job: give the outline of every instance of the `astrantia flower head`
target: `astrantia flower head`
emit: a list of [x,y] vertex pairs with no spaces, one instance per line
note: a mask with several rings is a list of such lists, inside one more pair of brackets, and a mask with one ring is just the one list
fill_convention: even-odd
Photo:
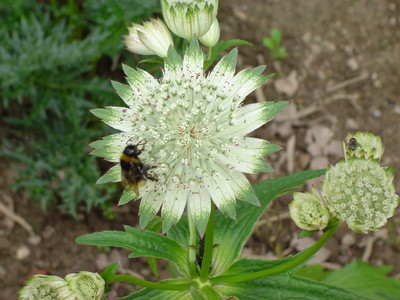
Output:
[[384,150],[381,138],[369,132],[357,132],[353,135],[348,133],[346,138],[346,142],[347,146],[345,152],[345,157],[348,159],[352,157],[359,158],[380,160],[383,154]]
[[351,229],[360,233],[365,233],[379,229],[385,225],[389,217],[393,216],[395,209],[399,202],[399,196],[395,194],[395,188],[393,182],[393,168],[381,167],[378,161],[352,158],[346,161],[342,160],[333,167],[330,167],[326,173],[326,179],[324,183],[322,192],[327,202],[327,206],[330,213],[340,220],[346,222]]
[[185,39],[190,41],[195,36],[198,38],[202,36],[208,32],[217,15],[218,5],[218,0],[161,0],[162,13],[166,23],[172,32]]
[[[106,123],[122,132],[104,138],[91,144],[95,149],[92,153],[113,162],[118,162],[121,154],[127,144],[145,140],[144,148],[139,157],[144,164],[153,167],[149,172],[158,180],[148,180],[140,188],[140,224],[143,229],[162,207],[163,231],[167,231],[172,224],[177,224],[186,206],[201,235],[204,233],[211,209],[211,200],[223,212],[235,219],[235,200],[239,199],[254,204],[260,204],[243,172],[251,173],[271,171],[271,167],[264,161],[264,155],[279,150],[279,147],[260,139],[244,137],[270,120],[286,106],[288,102],[277,102],[259,103],[243,106],[242,102],[248,94],[263,84],[271,76],[262,76],[265,67],[244,70],[235,75],[237,51],[233,50],[219,62],[211,73],[205,76],[203,69],[204,58],[197,41],[193,39],[183,59],[171,47],[166,60],[163,77],[159,81],[143,70],[135,70],[126,66],[124,68],[129,86],[114,82],[115,89],[129,107],[107,107],[103,109],[94,109],[92,112]],[[100,183],[121,181],[121,167],[117,165],[99,179]],[[125,203],[135,197],[135,193],[130,189],[125,189],[120,202]]]
[[26,283],[27,285],[18,291],[19,296],[18,300],[89,300],[87,299],[96,300],[100,300],[103,296],[105,283],[99,274],[84,271],[77,274],[70,274],[64,279],[57,276],[41,275],[35,275],[28,279]]
[[290,214],[291,217],[298,227],[305,230],[321,230],[325,228],[328,224],[329,220],[329,213],[319,196],[317,191],[313,189],[313,193],[303,193],[297,192],[293,193],[294,200],[289,204]]
[[129,51],[139,54],[146,55],[151,55],[155,54],[161,57],[167,57],[168,48],[172,45],[173,47],[173,41],[170,33],[167,27],[161,20],[157,19],[150,19],[152,20],[143,23],[143,25],[135,24],[128,28],[129,32],[129,35],[125,36],[125,43]]

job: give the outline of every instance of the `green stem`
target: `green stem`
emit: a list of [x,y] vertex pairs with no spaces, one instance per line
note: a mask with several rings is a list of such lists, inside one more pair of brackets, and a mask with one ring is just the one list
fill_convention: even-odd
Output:
[[189,210],[189,207],[187,207],[188,218],[189,228],[189,267],[191,278],[197,277],[196,254],[196,249],[198,241],[197,232],[193,219]]
[[193,284],[194,283],[177,284],[173,284],[155,283],[137,278],[129,275],[114,275],[110,280],[108,283],[121,282],[126,282],[141,286],[153,289],[164,290],[188,290]]
[[338,227],[333,227],[326,232],[315,244],[306,250],[294,259],[287,263],[282,264],[278,266],[268,269],[256,272],[243,275],[235,276],[224,276],[216,277],[209,280],[213,284],[242,282],[256,279],[268,276],[279,274],[288,271],[305,262],[319,250],[331,237],[336,231]]
[[206,60],[211,60],[212,56],[212,47],[210,47],[209,46],[207,55]]
[[208,280],[208,276],[209,270],[211,264],[213,247],[214,243],[214,230],[213,232],[214,226],[214,205],[212,202],[211,206],[211,210],[205,234],[205,241],[203,258],[200,273],[200,281],[204,282]]

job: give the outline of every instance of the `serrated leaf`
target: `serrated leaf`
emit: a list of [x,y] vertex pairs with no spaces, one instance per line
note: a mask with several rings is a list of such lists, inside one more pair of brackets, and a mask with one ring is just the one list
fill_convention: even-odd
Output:
[[217,211],[215,215],[215,230],[214,243],[219,245],[213,250],[212,274],[219,274],[227,270],[231,265],[240,255],[244,244],[252,232],[254,226],[258,219],[263,213],[270,202],[277,197],[289,190],[302,185],[308,180],[325,174],[325,170],[310,170],[293,174],[288,176],[284,176],[271,180],[266,180],[261,183],[254,186],[254,189],[261,204],[261,208],[241,201],[237,203],[237,222]]
[[188,264],[188,254],[186,249],[175,241],[167,237],[160,234],[148,231],[142,231],[125,225],[125,232],[119,231],[105,231],[79,236],[76,240],[77,243],[97,246],[108,246],[121,247],[133,251],[129,257],[137,257],[142,256],[160,258],[176,262],[181,272],[186,275],[189,275]]
[[326,278],[324,282],[351,290],[359,295],[376,300],[391,300],[400,299],[400,280],[384,276],[391,271],[393,267],[387,266],[373,267],[364,262],[358,261],[353,261],[342,269],[330,273]]
[[211,55],[209,59],[204,62],[204,70],[206,71],[218,57],[221,52],[230,47],[236,46],[240,45],[253,46],[253,44],[249,42],[243,40],[237,39],[233,39],[235,40],[222,41],[224,40],[219,41],[212,49]]
[[334,300],[368,300],[368,299],[338,287],[315,281],[305,278],[293,276],[286,274],[281,274],[244,282],[228,284],[219,287],[216,289],[226,296],[234,296],[241,300],[256,300],[263,299],[267,300],[286,299],[296,299],[319,300],[325,299]]
[[[160,290],[145,288],[139,291],[125,297],[118,299],[121,300],[131,300],[135,299],[140,300],[164,300],[169,299],[190,300],[194,300],[189,290],[182,291],[168,290]],[[169,279],[161,281],[159,283],[178,284],[186,283],[187,281],[180,279]]]
[[[240,259],[233,264],[227,271],[222,274],[222,276],[231,276],[256,272],[275,267],[289,262],[299,256],[302,252],[295,255],[286,257],[284,259],[278,260],[268,261],[270,260],[264,260],[244,258]],[[292,273],[296,270],[291,269],[288,273]]]

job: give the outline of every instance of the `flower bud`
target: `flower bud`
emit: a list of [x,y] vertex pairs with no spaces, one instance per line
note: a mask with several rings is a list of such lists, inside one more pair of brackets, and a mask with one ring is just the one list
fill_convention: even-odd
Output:
[[132,24],[132,26],[128,28],[129,35],[125,36],[125,43],[129,51],[135,53],[145,55],[151,55],[155,54],[161,57],[166,57],[170,46],[173,45],[173,41],[171,35],[166,26],[161,20],[157,19],[150,19],[152,20],[143,23],[143,26],[138,24]]
[[28,279],[26,283],[27,285],[18,291],[19,296],[18,300],[51,300],[55,299],[60,300],[85,300],[89,299],[94,300],[100,300],[103,296],[105,283],[100,274],[82,271],[77,274],[73,273],[68,275],[63,279],[57,276],[39,275],[35,275]]
[[346,161],[342,160],[333,167],[329,168],[326,173],[326,179],[323,185],[322,192],[326,200],[328,209],[331,214],[340,220],[346,222],[351,229],[360,233],[365,233],[379,229],[385,225],[389,217],[393,216],[395,209],[399,202],[399,196],[395,194],[395,189],[393,182],[394,172],[392,168],[385,167],[381,167],[378,161],[353,158]]
[[65,299],[63,298],[59,298],[59,295],[71,295],[73,294],[70,289],[67,282],[63,279],[57,276],[40,275],[36,275],[29,278],[26,282],[27,286],[24,287],[18,291],[19,296],[17,300],[37,300],[50,299],[48,300],[57,299]]
[[290,214],[291,217],[298,227],[302,229],[311,231],[324,229],[328,225],[329,219],[329,213],[323,204],[319,196],[317,191],[313,189],[313,193],[303,193],[297,192],[293,193],[294,200],[289,204]]
[[199,39],[202,44],[210,48],[215,46],[219,40],[220,36],[220,30],[219,23],[217,19],[215,19],[210,28],[208,32]]
[[82,297],[81,300],[87,299],[100,300],[104,293],[104,287],[105,283],[102,277],[98,273],[94,273],[85,271],[82,271],[77,274],[73,273],[66,276],[65,279],[69,284],[69,285],[74,292]]
[[383,154],[384,150],[382,143],[382,141],[380,137],[368,132],[356,132],[353,136],[348,132],[346,139],[346,145],[345,156],[347,160],[353,157],[358,158],[371,159],[380,160]]
[[206,34],[209,30],[216,17],[218,8],[218,0],[161,0],[161,6],[164,19],[170,30],[179,36],[187,40],[191,40],[195,36],[199,38]]

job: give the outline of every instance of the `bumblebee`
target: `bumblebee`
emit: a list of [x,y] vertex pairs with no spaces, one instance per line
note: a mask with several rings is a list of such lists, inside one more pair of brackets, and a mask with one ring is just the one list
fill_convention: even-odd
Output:
[[150,176],[147,171],[155,167],[152,166],[145,166],[139,158],[139,155],[142,153],[145,141],[141,141],[136,144],[127,145],[120,157],[121,175],[121,180],[124,187],[131,188],[139,196],[139,187],[143,185],[147,179],[154,181],[158,180],[154,177]]

